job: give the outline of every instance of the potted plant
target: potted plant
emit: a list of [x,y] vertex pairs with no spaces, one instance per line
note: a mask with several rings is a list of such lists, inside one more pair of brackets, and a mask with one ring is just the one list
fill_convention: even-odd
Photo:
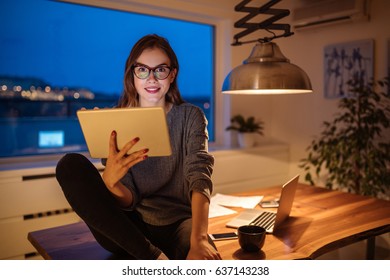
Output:
[[[347,83],[350,87],[350,95],[340,100],[338,106],[340,110],[332,121],[323,123],[324,128],[319,138],[313,140],[307,149],[308,153],[307,157],[301,160],[300,167],[304,168],[306,174],[305,179],[312,184],[315,184],[312,172],[317,179],[322,176],[326,187],[330,189],[342,189],[358,194],[380,197],[389,199],[390,189],[390,138],[383,135],[385,131],[389,132],[390,122],[390,96],[387,90],[389,83],[389,77],[382,80],[374,81],[365,84],[358,80],[351,80]],[[323,169],[327,171],[324,176]]]
[[231,118],[231,125],[226,128],[226,131],[233,130],[238,132],[238,140],[240,147],[246,148],[255,146],[255,134],[263,135],[263,129],[264,129],[262,121],[256,121],[254,117],[252,116],[245,118],[240,114],[238,114]]

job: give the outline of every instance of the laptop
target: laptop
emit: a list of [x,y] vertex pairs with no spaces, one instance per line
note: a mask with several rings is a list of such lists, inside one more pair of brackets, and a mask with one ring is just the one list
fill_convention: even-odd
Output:
[[291,210],[298,182],[299,175],[296,176],[283,185],[280,196],[279,201],[279,206],[276,212],[267,211],[259,209],[246,209],[226,224],[226,227],[237,228],[243,225],[257,225],[265,228],[267,233],[271,233],[275,230],[289,217]]
[[119,150],[128,142],[136,137],[140,137],[140,141],[131,148],[128,154],[145,148],[149,148],[148,156],[168,156],[172,153],[169,134],[165,112],[162,107],[139,107],[135,108],[120,108],[112,109],[80,110],[76,112],[91,158],[107,158],[109,149],[109,142],[111,133],[114,129],[117,134],[117,146]]

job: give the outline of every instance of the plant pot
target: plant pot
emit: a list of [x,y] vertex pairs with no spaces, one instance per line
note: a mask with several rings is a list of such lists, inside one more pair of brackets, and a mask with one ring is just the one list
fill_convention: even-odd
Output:
[[247,132],[249,133],[238,133],[238,142],[240,147],[243,148],[250,148],[255,146],[256,142],[256,133],[251,133]]

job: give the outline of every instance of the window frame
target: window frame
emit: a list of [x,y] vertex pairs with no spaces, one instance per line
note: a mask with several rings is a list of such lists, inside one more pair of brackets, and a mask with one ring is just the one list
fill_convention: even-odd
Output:
[[[60,2],[65,2],[84,5],[130,12],[142,14],[169,18],[211,25],[214,27],[214,96],[213,100],[214,126],[214,141],[209,143],[210,150],[222,149],[230,146],[231,142],[230,133],[226,132],[224,128],[228,126],[230,120],[231,106],[231,99],[229,95],[224,95],[220,92],[223,81],[231,67],[231,48],[230,44],[231,40],[232,20],[228,12],[224,13],[214,11],[208,7],[205,1],[202,5],[192,4],[198,8],[194,9],[189,2],[180,1],[174,0],[169,3],[162,1],[158,1],[142,0],[131,0],[116,2],[117,1],[95,0],[53,0]],[[61,157],[63,154],[54,154],[50,155],[34,155],[4,158],[0,158],[0,165],[4,166],[8,169],[13,165],[21,162],[26,163],[33,163],[37,161],[44,164],[51,164]],[[172,2],[178,2],[172,6]]]

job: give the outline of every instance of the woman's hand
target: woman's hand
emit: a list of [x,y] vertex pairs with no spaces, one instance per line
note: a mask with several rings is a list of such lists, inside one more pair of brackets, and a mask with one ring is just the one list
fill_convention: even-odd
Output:
[[120,183],[120,179],[123,178],[130,168],[136,164],[146,159],[147,155],[148,149],[143,149],[132,153],[128,155],[128,151],[139,141],[139,138],[136,138],[126,143],[124,147],[120,150],[118,150],[117,145],[117,136],[115,130],[111,134],[109,144],[109,152],[107,160],[105,169],[102,176],[103,180],[107,187],[114,195],[119,201],[122,206],[128,206],[131,202],[131,197],[129,198],[130,193],[127,188]]
[[187,256],[187,260],[221,260],[221,257],[217,250],[209,243],[207,239],[206,239],[195,243],[195,242],[192,243],[189,252]]

